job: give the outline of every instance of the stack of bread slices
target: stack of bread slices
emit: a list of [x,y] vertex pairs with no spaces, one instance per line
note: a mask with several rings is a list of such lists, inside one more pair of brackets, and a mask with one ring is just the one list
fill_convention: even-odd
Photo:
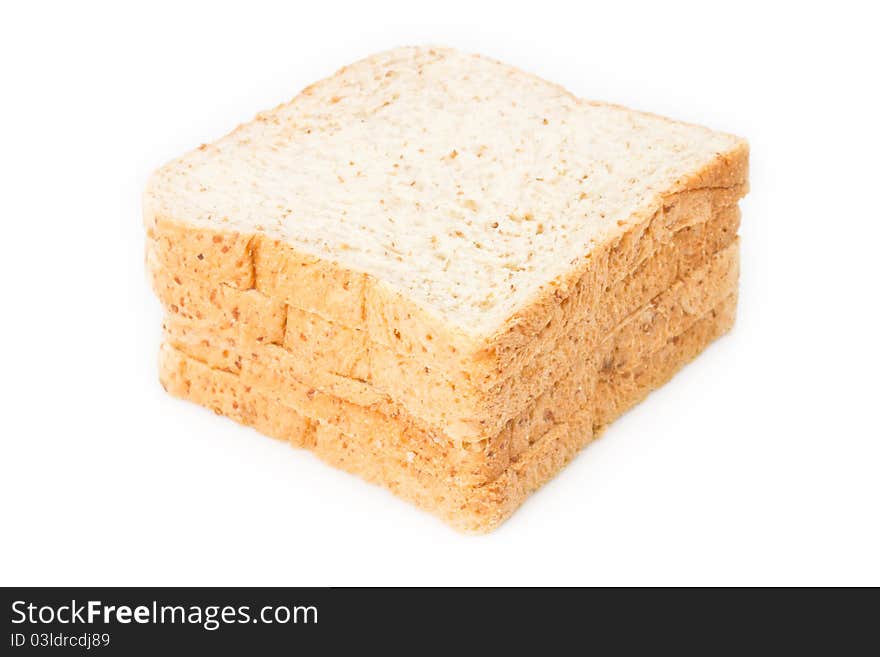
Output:
[[333,465],[380,484],[467,532],[493,529],[614,419],[660,385],[733,324],[737,298],[739,209],[737,203],[747,189],[748,145],[739,138],[615,106],[579,100],[563,89],[490,59],[437,48],[403,48],[375,55],[342,70],[212,144],[203,146],[155,172],[144,195],[148,270],[166,312],[159,378],[169,392],[314,453]]

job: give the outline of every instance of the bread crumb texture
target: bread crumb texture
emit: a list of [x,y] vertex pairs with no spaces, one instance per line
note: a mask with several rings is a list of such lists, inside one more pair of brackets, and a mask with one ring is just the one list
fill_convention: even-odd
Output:
[[694,185],[693,174],[745,148],[742,139],[611,105],[579,100],[560,87],[488,58],[443,48],[400,48],[367,58],[304,90],[294,100],[262,114],[213,144],[205,145],[160,169],[150,181],[145,200],[147,225],[162,219],[248,235],[266,235],[311,256],[337,263],[344,269],[369,275],[431,315],[465,333],[484,336],[498,329],[510,316],[640,215],[658,207],[663,195]]

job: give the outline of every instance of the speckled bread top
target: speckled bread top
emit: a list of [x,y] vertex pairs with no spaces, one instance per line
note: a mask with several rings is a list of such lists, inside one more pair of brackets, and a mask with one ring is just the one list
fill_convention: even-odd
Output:
[[477,344],[502,333],[558,286],[588,266],[591,254],[657,214],[668,195],[698,187],[744,185],[748,146],[739,138],[619,107],[580,100],[559,87],[492,60],[439,48],[401,48],[369,57],[306,89],[291,102],[265,113],[215,143],[200,148],[158,170],[144,195],[147,227],[163,222],[272,239],[339,269],[363,274],[410,302],[434,323]]

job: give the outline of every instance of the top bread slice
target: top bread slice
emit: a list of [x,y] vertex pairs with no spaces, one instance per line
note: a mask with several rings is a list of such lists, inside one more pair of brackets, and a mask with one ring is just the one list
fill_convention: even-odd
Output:
[[[509,365],[536,351],[536,342],[555,339],[551,325],[589,321],[606,290],[651,256],[657,232],[683,219],[674,213],[704,192],[734,201],[746,192],[748,146],[739,138],[610,105],[579,100],[561,88],[489,59],[436,48],[402,48],[370,57],[303,91],[295,100],[263,114],[213,144],[203,146],[155,172],[145,194],[145,220],[156,262],[165,269],[242,289],[255,288],[270,297],[367,333],[369,339],[428,361],[451,378],[482,382],[505,374]],[[480,438],[478,421],[472,435],[463,431],[461,439]]]

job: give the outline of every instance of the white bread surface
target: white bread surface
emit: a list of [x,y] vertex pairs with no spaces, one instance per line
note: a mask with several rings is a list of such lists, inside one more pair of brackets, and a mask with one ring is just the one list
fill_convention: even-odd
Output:
[[211,272],[253,278],[238,284],[260,287],[259,257],[269,258],[265,286],[271,287],[280,270],[273,256],[295,263],[299,273],[315,273],[307,288],[323,311],[343,323],[379,322],[390,333],[416,329],[467,355],[487,348],[511,332],[527,333],[549,298],[564,298],[591,265],[591,256],[654,216],[670,196],[691,189],[744,186],[748,146],[739,138],[616,106],[579,100],[559,87],[488,58],[437,48],[401,48],[369,57],[306,89],[289,103],[264,113],[213,144],[205,145],[160,169],[151,179],[145,197],[145,221],[152,238],[180,228],[233,237],[226,266],[211,262]]

